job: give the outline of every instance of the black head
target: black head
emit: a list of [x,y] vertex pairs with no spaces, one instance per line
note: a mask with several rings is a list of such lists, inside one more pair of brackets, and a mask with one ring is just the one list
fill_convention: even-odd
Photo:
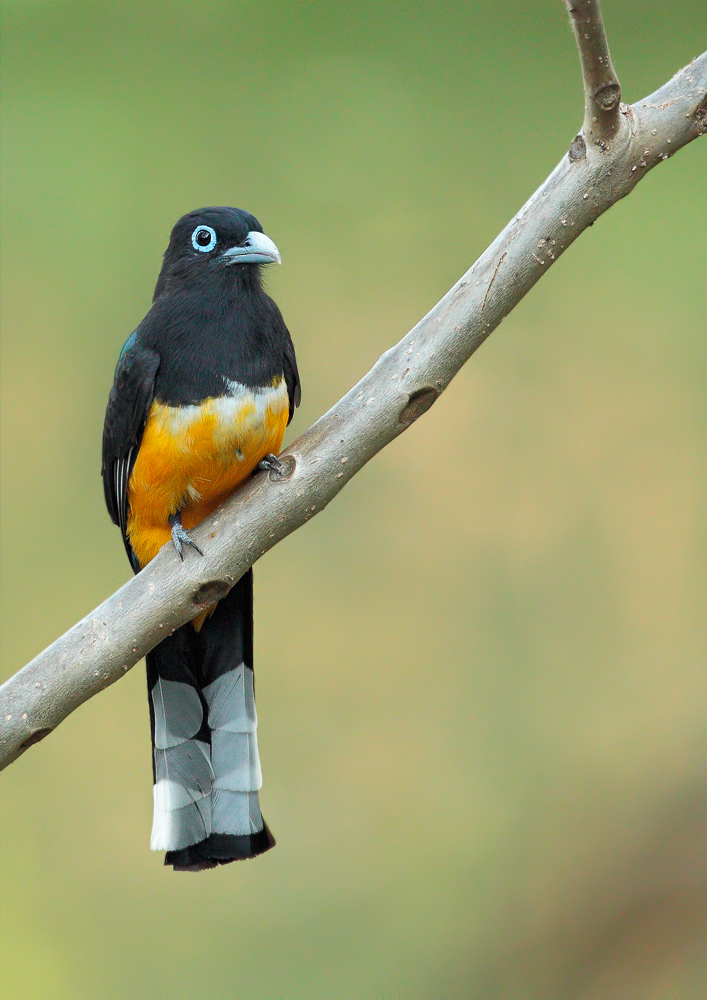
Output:
[[210,207],[191,212],[181,218],[173,228],[154,295],[155,299],[165,291],[175,287],[208,284],[229,284],[236,275],[259,281],[260,265],[281,262],[280,254],[272,240],[265,236],[258,220],[245,210],[228,207]]

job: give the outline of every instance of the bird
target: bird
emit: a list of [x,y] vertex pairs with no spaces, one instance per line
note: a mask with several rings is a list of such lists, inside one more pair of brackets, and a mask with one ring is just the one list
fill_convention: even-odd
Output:
[[[139,573],[168,542],[182,560],[203,555],[189,532],[220,505],[239,485],[260,468],[283,472],[278,457],[286,428],[302,398],[294,345],[279,308],[264,290],[262,268],[281,261],[280,252],[254,216],[241,209],[218,205],[189,212],[174,224],[155,288],[151,308],[122,347],[108,400],[103,431],[102,472],[105,500],[111,520],[119,527],[132,570]],[[258,750],[253,663],[253,577],[251,568],[219,602],[168,636],[146,656],[153,761],[154,804],[151,849],[165,852],[165,864],[178,871],[201,871],[262,854],[276,844],[260,810],[261,769]]]

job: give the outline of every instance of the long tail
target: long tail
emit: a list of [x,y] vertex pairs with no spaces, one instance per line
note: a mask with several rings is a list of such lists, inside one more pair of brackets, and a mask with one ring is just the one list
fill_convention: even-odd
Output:
[[261,854],[276,844],[261,815],[258,792],[262,784],[258,750],[253,668],[253,584],[250,570],[218,604],[199,632],[189,623],[176,631],[146,656],[154,759],[154,818],[151,842],[152,850],[166,850],[165,863],[179,870],[197,871]]

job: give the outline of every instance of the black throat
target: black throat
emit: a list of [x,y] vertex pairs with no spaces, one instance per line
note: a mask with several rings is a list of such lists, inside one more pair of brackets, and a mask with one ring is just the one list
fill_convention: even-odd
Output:
[[213,266],[197,274],[173,267],[166,273],[164,268],[157,283],[153,305],[139,329],[140,341],[159,353],[161,360],[155,384],[155,399],[170,406],[195,405],[207,398],[226,395],[229,391],[228,382],[237,382],[253,388],[272,385],[274,379],[282,374],[282,359],[288,335],[278,307],[263,290],[259,264],[229,265],[214,262]]

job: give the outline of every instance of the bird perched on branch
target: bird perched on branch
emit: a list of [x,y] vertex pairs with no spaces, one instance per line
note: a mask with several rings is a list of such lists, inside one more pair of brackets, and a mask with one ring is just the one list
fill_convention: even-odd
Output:
[[[127,340],[119,358],[105,416],[102,471],[106,503],[113,522],[119,525],[130,562],[136,573],[170,540],[181,558],[197,558],[202,553],[188,533],[257,468],[276,468],[285,430],[301,397],[294,346],[278,307],[262,288],[261,265],[280,262],[280,253],[251,214],[234,208],[214,207],[193,211],[179,220],[173,229],[148,314]],[[262,783],[257,744],[253,672],[252,573],[250,569],[219,603],[170,635],[146,656],[154,760],[154,817],[151,848],[166,851],[165,862],[178,870],[201,870],[262,853],[275,844],[260,811],[258,791]]]

